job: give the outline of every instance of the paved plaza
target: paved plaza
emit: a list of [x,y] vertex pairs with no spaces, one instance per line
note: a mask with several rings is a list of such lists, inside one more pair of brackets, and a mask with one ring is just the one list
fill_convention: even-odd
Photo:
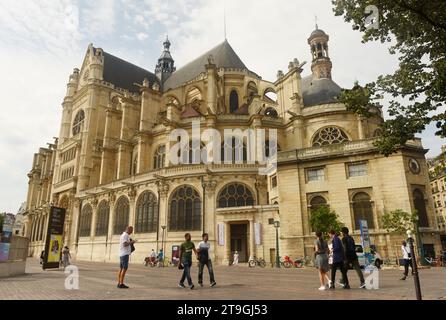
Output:
[[[234,299],[253,300],[277,299],[296,300],[330,299],[349,300],[379,299],[400,300],[415,299],[414,280],[400,281],[401,271],[394,269],[381,270],[380,275],[380,290],[358,289],[359,283],[354,271],[349,272],[352,290],[318,291],[319,284],[317,274],[313,268],[295,269],[285,269],[259,268],[251,269],[245,266],[232,267],[220,266],[214,267],[218,286],[211,289],[208,284],[208,276],[205,272],[205,284],[203,288],[196,286],[196,290],[183,289],[176,287],[182,272],[173,267],[159,268],[145,267],[137,262],[131,264],[126,282],[131,288],[127,290],[116,288],[117,267],[114,263],[74,262],[79,269],[79,290],[66,290],[64,285],[66,276],[62,269],[42,271],[37,259],[28,259],[26,275],[0,279],[0,299],[65,299],[111,300],[118,299],[148,300],[155,299],[184,300],[230,300]],[[424,299],[446,300],[446,268],[421,269],[420,277]],[[197,286],[197,266],[192,269],[193,280]]]

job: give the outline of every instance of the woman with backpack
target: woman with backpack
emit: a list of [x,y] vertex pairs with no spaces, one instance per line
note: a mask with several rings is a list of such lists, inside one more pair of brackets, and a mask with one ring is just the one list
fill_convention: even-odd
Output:
[[331,285],[331,281],[328,276],[329,267],[328,258],[328,253],[329,251],[327,242],[323,238],[322,232],[316,232],[316,239],[314,243],[315,255],[315,265],[318,270],[321,287],[320,285],[319,289],[320,291],[327,290]]

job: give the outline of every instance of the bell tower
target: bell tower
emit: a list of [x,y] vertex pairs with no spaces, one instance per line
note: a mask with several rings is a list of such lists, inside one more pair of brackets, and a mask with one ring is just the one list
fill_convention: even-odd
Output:
[[164,50],[162,54],[158,60],[158,62],[155,69],[155,74],[156,76],[159,80],[161,84],[174,72],[175,72],[176,68],[174,65],[174,61],[171,55],[170,50],[171,43],[168,38],[167,36],[166,39],[163,44],[164,48]]
[[312,56],[312,62],[311,69],[313,74],[313,78],[318,79],[326,78],[331,79],[332,62],[329,57],[328,46],[329,37],[323,30],[319,29],[316,23],[316,29],[313,31],[308,39],[308,44],[310,45]]

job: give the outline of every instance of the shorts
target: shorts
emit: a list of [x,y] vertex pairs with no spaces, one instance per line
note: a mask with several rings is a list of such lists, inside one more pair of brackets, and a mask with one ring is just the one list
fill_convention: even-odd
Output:
[[124,255],[126,256],[121,256],[120,259],[120,268],[123,269],[127,270],[128,268],[129,259],[129,255]]

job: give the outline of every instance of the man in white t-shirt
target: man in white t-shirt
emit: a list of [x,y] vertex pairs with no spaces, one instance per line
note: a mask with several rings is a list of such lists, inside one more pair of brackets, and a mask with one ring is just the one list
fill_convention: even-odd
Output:
[[130,236],[133,232],[133,227],[128,226],[121,236],[120,239],[119,253],[120,261],[120,271],[118,277],[118,283],[117,287],[125,289],[130,288],[124,284],[124,279],[128,268],[129,258],[132,252],[132,245],[137,241],[131,240]]
[[403,240],[401,248],[404,262],[404,274],[402,278],[399,280],[406,280],[409,270],[409,266],[410,266],[412,270],[412,274],[413,274],[413,270],[411,252],[410,247],[405,240],[404,242]]
[[209,234],[205,233],[202,236],[202,240],[199,244],[197,248],[199,264],[198,283],[199,281],[200,286],[203,286],[203,272],[204,266],[207,266],[209,272],[210,280],[210,286],[213,287],[216,285],[212,264],[210,256],[210,244],[208,241],[208,235]]

